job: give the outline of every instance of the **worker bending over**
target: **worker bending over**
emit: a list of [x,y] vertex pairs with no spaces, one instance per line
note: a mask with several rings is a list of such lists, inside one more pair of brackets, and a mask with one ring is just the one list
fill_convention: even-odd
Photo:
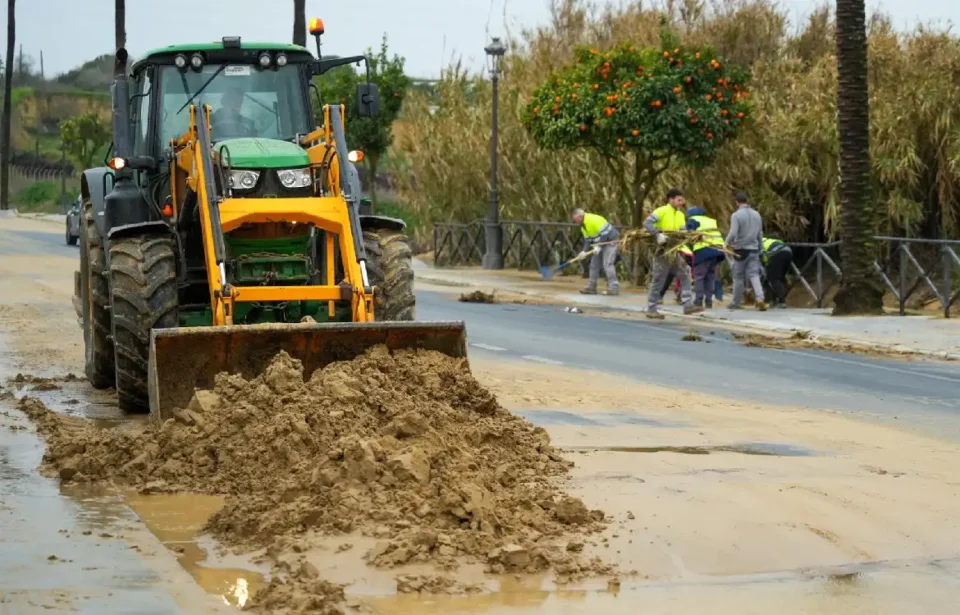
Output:
[[686,225],[687,230],[700,232],[704,235],[702,241],[696,243],[691,246],[693,254],[692,262],[693,268],[695,298],[694,305],[698,307],[705,306],[709,309],[713,307],[713,297],[715,293],[717,268],[724,258],[722,248],[725,240],[719,230],[716,220],[706,215],[706,209],[699,207],[694,207],[687,210],[688,219]]
[[790,268],[793,258],[791,248],[782,241],[774,238],[763,238],[763,261],[766,280],[771,292],[773,303],[776,307],[783,309],[787,307],[786,302],[787,289],[786,276]]
[[685,261],[675,253],[668,255],[663,245],[668,241],[665,233],[673,233],[685,230],[686,222],[684,211],[684,197],[681,190],[674,188],[667,193],[667,203],[653,211],[643,223],[644,228],[656,238],[657,246],[654,253],[652,278],[648,296],[648,308],[646,314],[648,318],[663,319],[663,315],[657,310],[661,300],[661,290],[671,272],[681,281],[681,300],[686,314],[702,311],[695,308],[692,303],[690,271]]
[[616,263],[618,251],[619,231],[601,215],[586,212],[580,208],[576,208],[572,213],[572,220],[581,227],[581,232],[584,238],[583,254],[593,250],[589,267],[589,278],[587,286],[579,292],[583,294],[597,294],[597,287],[600,269],[602,264],[607,280],[607,290],[604,295],[619,295],[619,286],[616,271]]
[[732,266],[733,288],[733,298],[729,309],[735,310],[742,309],[746,283],[748,279],[755,293],[757,310],[766,311],[761,279],[762,219],[759,213],[752,208],[745,193],[741,192],[736,194],[735,199],[738,208],[731,216],[730,228],[725,244],[735,252],[736,256]]

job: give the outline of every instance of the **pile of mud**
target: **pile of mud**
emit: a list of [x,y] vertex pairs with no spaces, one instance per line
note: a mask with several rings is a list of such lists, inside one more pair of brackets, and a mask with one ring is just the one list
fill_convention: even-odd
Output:
[[473,378],[465,361],[431,351],[389,351],[381,345],[352,361],[331,364],[305,378],[301,363],[282,352],[261,375],[249,381],[237,375],[219,374],[213,391],[199,391],[188,406],[160,427],[138,432],[95,429],[82,420],[54,413],[35,399],[23,398],[19,404],[48,442],[43,467],[66,481],[112,481],[132,484],[144,492],[187,491],[227,495],[225,507],[209,520],[207,528],[227,544],[248,548],[275,547],[287,537],[312,531],[327,534],[358,532],[381,539],[365,558],[373,565],[389,567],[416,562],[432,562],[451,569],[464,560],[486,562],[492,572],[556,570],[561,579],[608,571],[599,561],[587,561],[567,544],[577,535],[601,529],[604,513],[588,510],[580,500],[562,494],[554,481],[572,466],[551,447],[547,433],[501,407],[493,395]]

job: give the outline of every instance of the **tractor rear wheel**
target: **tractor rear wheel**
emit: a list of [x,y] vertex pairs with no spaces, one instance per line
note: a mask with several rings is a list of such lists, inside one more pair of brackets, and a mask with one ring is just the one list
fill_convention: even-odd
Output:
[[116,367],[116,385],[119,407],[126,412],[149,412],[148,371],[150,332],[155,328],[169,328],[178,326],[178,295],[175,244],[171,236],[147,235],[113,240],[110,246],[110,267],[113,314],[113,333]]
[[95,389],[104,389],[112,387],[115,382],[114,346],[111,337],[111,315],[109,286],[106,274],[106,262],[103,241],[95,224],[93,207],[89,199],[84,199],[82,206],[80,228],[80,258],[82,322],[85,352],[85,375]]
[[368,230],[363,231],[363,241],[367,259],[367,272],[370,284],[375,287],[374,296],[374,315],[377,321],[411,321],[415,319],[414,273],[412,265],[412,254],[406,235],[399,231],[384,229],[374,231]]

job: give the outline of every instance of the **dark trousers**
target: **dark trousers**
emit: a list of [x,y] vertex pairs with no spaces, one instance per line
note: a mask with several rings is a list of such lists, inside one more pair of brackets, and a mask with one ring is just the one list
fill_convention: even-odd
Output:
[[771,299],[776,303],[785,305],[787,292],[786,277],[792,262],[792,252],[789,247],[785,247],[777,251],[769,254],[767,258],[766,271],[766,276],[771,292]]
[[707,306],[712,306],[712,301],[715,290],[716,280],[716,271],[718,263],[718,259],[714,258],[703,259],[693,267],[695,296],[694,304],[699,307],[706,301]]

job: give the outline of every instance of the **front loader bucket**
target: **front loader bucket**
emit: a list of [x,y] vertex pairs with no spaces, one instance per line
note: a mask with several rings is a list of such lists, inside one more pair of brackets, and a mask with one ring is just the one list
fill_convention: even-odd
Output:
[[174,409],[186,407],[196,389],[212,389],[217,373],[226,372],[251,378],[263,372],[271,359],[282,350],[303,363],[305,376],[333,362],[351,360],[375,345],[384,344],[390,349],[424,349],[438,351],[453,357],[466,358],[466,336],[463,322],[393,322],[272,324],[154,329],[151,336],[149,372],[150,413],[161,422],[171,417]]

